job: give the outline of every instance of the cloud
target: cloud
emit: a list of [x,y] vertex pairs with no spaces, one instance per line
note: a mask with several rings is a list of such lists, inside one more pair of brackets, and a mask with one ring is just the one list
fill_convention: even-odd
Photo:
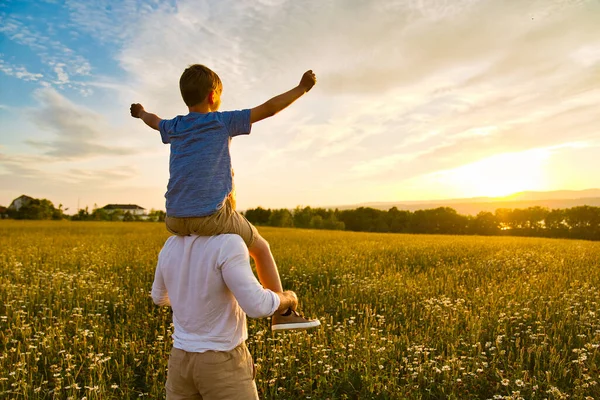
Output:
[[43,74],[30,72],[23,66],[19,66],[11,65],[7,64],[4,60],[0,59],[0,71],[4,72],[6,75],[13,76],[19,79],[26,81],[37,81],[44,77]]
[[41,171],[36,168],[32,167],[32,165],[41,161],[40,157],[32,156],[17,157],[2,153],[0,153],[0,165],[4,170],[4,174],[0,174],[0,175],[13,176],[17,176],[20,178],[38,177]]
[[65,5],[68,10],[70,21],[77,26],[79,31],[87,33],[103,44],[113,45],[123,43],[136,35],[139,21],[158,11],[173,11],[176,7],[174,2],[131,0],[114,1],[108,0],[96,0],[92,2],[84,2],[76,0],[66,0]]
[[65,159],[79,159],[102,155],[126,155],[135,153],[134,149],[107,145],[101,142],[110,142],[115,137],[114,130],[108,123],[104,116],[86,108],[76,105],[51,88],[43,88],[36,91],[36,97],[40,104],[40,109],[29,110],[28,117],[43,131],[48,131],[55,137],[50,140],[29,139],[27,143],[42,150],[45,155]]
[[[0,33],[4,34],[8,39],[16,43],[27,47],[40,57],[42,63],[52,68],[57,74],[57,80],[45,82],[60,85],[70,83],[67,74],[82,77],[89,76],[91,72],[92,68],[88,60],[77,52],[59,41],[51,38],[51,35],[36,30],[31,24],[27,24],[27,17],[20,17],[16,15],[7,15],[3,13],[0,16]],[[78,82],[79,87],[85,84],[82,82]],[[40,75],[38,79],[43,78]]]

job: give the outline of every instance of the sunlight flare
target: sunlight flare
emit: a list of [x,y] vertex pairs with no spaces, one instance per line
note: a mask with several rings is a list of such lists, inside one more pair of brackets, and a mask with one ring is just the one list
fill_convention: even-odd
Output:
[[436,184],[444,186],[452,186],[461,197],[475,197],[480,196],[495,197],[508,195],[516,192],[530,190],[542,190],[547,187],[548,181],[546,170],[546,162],[551,155],[551,149],[536,149],[522,152],[498,154],[454,169],[442,171],[431,174],[429,178]]

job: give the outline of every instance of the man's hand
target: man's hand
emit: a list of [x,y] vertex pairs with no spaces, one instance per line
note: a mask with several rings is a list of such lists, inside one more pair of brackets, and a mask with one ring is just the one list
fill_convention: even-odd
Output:
[[130,109],[131,115],[132,117],[136,118],[140,118],[141,116],[141,114],[144,110],[143,106],[141,104],[137,103],[133,104],[132,103]]
[[310,71],[305,72],[302,77],[299,86],[305,90],[305,92],[308,92],[316,83],[316,77],[312,70],[308,70]]

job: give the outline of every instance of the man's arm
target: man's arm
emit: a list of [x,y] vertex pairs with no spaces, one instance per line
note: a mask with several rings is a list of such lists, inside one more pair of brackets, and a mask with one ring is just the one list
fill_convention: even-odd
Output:
[[154,114],[146,112],[141,104],[137,103],[132,104],[130,108],[131,116],[135,118],[139,118],[143,120],[148,126],[156,130],[159,130],[159,125],[161,118]]
[[155,273],[154,281],[152,287],[151,296],[155,304],[161,306],[170,306],[170,301],[167,290],[162,273],[161,273],[159,265],[157,265]]
[[278,311],[284,311],[290,308],[295,310],[298,302],[295,292],[287,291],[280,293],[269,290],[262,287],[254,275],[250,266],[247,247],[239,236],[235,236],[234,238],[230,239],[222,246],[221,253],[224,257],[221,261],[221,270],[223,279],[226,285],[233,294],[242,310],[251,318],[260,318],[269,316]]
[[251,113],[250,117],[251,123],[254,123],[277,114],[280,111],[286,108],[296,100],[311,89],[316,84],[316,78],[311,69],[303,74],[299,85],[290,90],[271,99],[259,106],[251,109]]

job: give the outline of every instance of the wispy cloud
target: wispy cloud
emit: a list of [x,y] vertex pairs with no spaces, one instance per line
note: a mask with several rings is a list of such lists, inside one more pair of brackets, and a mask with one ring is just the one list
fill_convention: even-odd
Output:
[[107,133],[113,131],[104,116],[81,106],[77,106],[52,88],[38,89],[36,96],[40,104],[40,109],[29,110],[29,118],[38,126],[40,130],[50,132],[54,137],[49,140],[28,140],[27,143],[42,150],[45,155],[65,159],[79,159],[102,155],[125,155],[134,153],[134,149],[107,145],[100,142],[110,142],[112,137]]
[[43,78],[46,83],[58,85],[69,83],[81,86],[86,85],[82,82],[71,82],[68,78],[68,74],[81,77],[90,75],[92,67],[87,59],[61,42],[52,38],[46,33],[38,31],[33,27],[26,23],[27,19],[23,16],[0,14],[0,33],[13,42],[27,47],[40,57],[41,62],[51,68],[56,74],[55,80],[48,76],[39,76],[38,79]]
[[4,60],[0,59],[0,71],[4,72],[6,75],[13,76],[19,79],[27,81],[37,81],[44,77],[43,74],[37,73],[33,73],[28,71],[25,66],[20,65],[20,66],[15,65],[11,65],[5,62]]

